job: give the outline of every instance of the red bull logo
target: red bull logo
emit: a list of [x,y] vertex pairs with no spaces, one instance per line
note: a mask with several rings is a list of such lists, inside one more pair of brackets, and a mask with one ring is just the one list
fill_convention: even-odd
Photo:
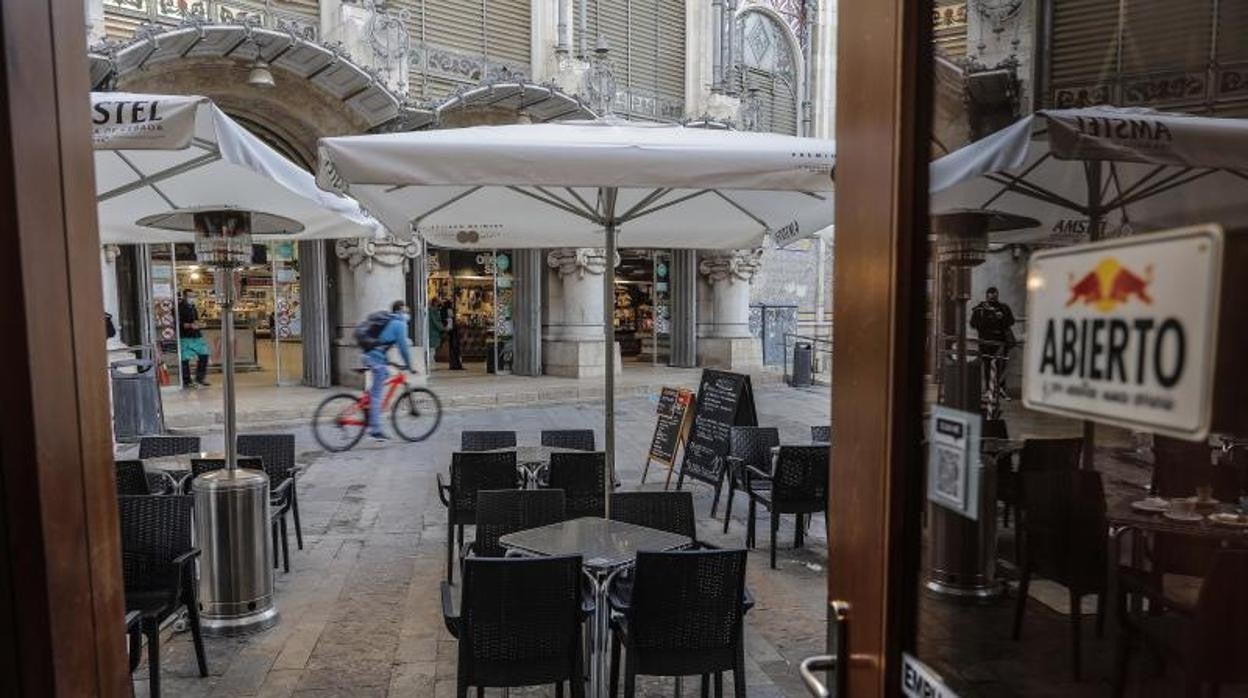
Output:
[[1102,312],[1109,312],[1133,299],[1146,305],[1151,305],[1153,300],[1149,293],[1148,288],[1152,281],[1153,271],[1151,265],[1145,268],[1143,275],[1136,273],[1112,257],[1107,257],[1099,262],[1095,268],[1076,280],[1072,275],[1069,283],[1070,295],[1065,306],[1069,307],[1077,303],[1092,306]]

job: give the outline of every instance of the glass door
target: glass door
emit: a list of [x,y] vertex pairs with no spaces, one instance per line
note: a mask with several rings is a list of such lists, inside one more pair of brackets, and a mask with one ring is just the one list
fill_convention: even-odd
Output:
[[270,254],[272,285],[272,298],[269,322],[274,345],[275,384],[280,386],[301,384],[303,376],[302,326],[302,308],[297,246],[294,242],[286,241],[272,244]]

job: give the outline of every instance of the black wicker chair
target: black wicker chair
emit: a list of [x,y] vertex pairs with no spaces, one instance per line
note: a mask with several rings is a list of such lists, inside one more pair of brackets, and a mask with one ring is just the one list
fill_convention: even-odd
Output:
[[[731,513],[736,491],[745,489],[744,482],[744,469],[748,466],[763,472],[771,472],[772,453],[771,449],[781,444],[778,429],[771,427],[740,426],[730,428],[730,449],[727,461],[728,490],[724,516],[723,532],[727,534],[731,518]],[[769,489],[769,482],[761,480],[754,482],[756,489]]]
[[478,491],[485,490],[516,489],[519,485],[515,452],[480,453],[466,452],[455,452],[452,457],[449,483],[444,483],[441,474],[437,475],[438,495],[447,510],[447,583],[453,583],[456,537],[462,549],[465,525],[475,525],[477,497]]
[[261,457],[266,471],[271,478],[271,487],[276,488],[288,479],[291,481],[289,494],[291,515],[295,531],[297,548],[303,550],[301,522],[298,503],[297,477],[302,471],[295,461],[295,436],[291,434],[245,434],[237,437],[238,452],[242,454]]
[[139,458],[143,459],[163,457],[194,453],[201,451],[200,436],[142,436],[139,442]]
[[115,462],[116,468],[116,487],[118,496],[131,495],[152,495],[146,471],[141,460],[119,460]]
[[546,481],[544,487],[563,490],[566,498],[568,519],[594,516],[601,517],[605,515],[605,487],[607,480],[607,472],[604,452],[567,452],[569,453],[552,453]]
[[193,573],[193,561],[201,552],[191,545],[192,498],[184,495],[149,496],[122,496],[118,498],[126,610],[140,613],[140,629],[147,638],[150,694],[153,698],[160,696],[160,629],[163,622],[182,607],[186,608],[200,675],[205,678],[208,674]]
[[781,446],[773,473],[767,473],[748,466],[744,469],[746,490],[750,500],[747,528],[746,545],[752,548],[756,542],[756,505],[761,504],[770,511],[771,567],[776,568],[777,537],[781,514],[796,514],[795,529],[795,547],[802,547],[805,516],[816,513],[826,513],[828,490],[828,469],[829,445]]
[[596,450],[595,435],[593,429],[570,429],[568,430],[542,430],[540,438],[542,446],[566,448],[592,452]]
[[815,425],[810,427],[811,437],[811,441],[817,443],[830,443],[831,437],[831,425]]
[[685,490],[678,491],[628,492],[612,493],[610,518],[620,521],[686,536],[697,542],[696,521],[692,492]]
[[581,588],[582,566],[581,556],[532,558],[469,558],[465,560],[459,613],[454,609],[450,587],[444,582],[441,588],[444,619],[449,632],[458,639],[457,696],[465,698],[469,686],[477,686],[477,696],[484,696],[484,688],[556,684],[556,695],[563,698],[563,683],[568,681],[572,698],[583,698],[585,691],[581,628],[583,620]]
[[1096,594],[1098,599],[1097,634],[1102,634],[1106,609],[1108,529],[1105,496],[1100,473],[1086,470],[1054,470],[1022,474],[1023,506],[1019,520],[1023,543],[1021,550],[1019,587],[1016,599],[1012,636],[1014,640],[1020,639],[1024,614],[1029,598],[1029,587],[1033,575],[1054,581],[1066,587],[1069,593],[1072,664],[1073,677],[1078,681],[1081,673],[1081,601],[1085,595]]
[[716,695],[722,695],[722,672],[733,671],[735,697],[742,698],[746,695],[744,665],[743,621],[746,610],[745,576],[747,555],[746,550],[705,550],[676,552],[638,552],[630,590],[612,586],[609,595],[612,610],[619,613],[613,620],[611,696],[618,695],[621,649],[626,650],[623,669],[625,680],[624,695],[629,698],[636,696],[636,675],[680,676],[693,675],[715,675]]
[[475,540],[463,550],[464,556],[489,557],[504,557],[508,551],[499,542],[499,538],[506,534],[564,521],[566,517],[565,497],[563,490],[484,490],[477,492]]
[[461,450],[467,452],[486,451],[504,448],[516,447],[516,431],[469,431],[461,432]]

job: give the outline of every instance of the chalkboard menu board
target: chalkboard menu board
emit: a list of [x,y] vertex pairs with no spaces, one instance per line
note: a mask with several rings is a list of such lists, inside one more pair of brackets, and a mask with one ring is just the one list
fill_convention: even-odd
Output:
[[658,400],[656,425],[642,477],[643,484],[651,462],[658,462],[669,467],[668,481],[670,481],[671,467],[675,462],[675,457],[688,428],[694,397],[692,391],[668,387],[663,387]]
[[746,375],[709,369],[705,369],[702,374],[690,433],[685,446],[678,487],[686,476],[717,486],[722,480],[730,447],[730,435],[732,426],[757,426],[757,417],[750,378]]

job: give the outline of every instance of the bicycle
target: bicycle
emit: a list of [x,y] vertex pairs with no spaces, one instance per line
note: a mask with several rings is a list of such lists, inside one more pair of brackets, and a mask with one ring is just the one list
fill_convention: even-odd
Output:
[[[386,379],[381,409],[389,410],[391,423],[396,434],[406,442],[420,442],[431,436],[440,424],[442,413],[441,403],[437,395],[425,387],[408,387],[404,369],[391,361],[390,366],[401,370]],[[353,448],[362,438],[368,425],[370,396],[367,390],[360,394],[340,393],[329,396],[317,407],[313,417],[313,434],[319,444],[329,452],[342,452]],[[368,369],[359,369],[362,373]]]

